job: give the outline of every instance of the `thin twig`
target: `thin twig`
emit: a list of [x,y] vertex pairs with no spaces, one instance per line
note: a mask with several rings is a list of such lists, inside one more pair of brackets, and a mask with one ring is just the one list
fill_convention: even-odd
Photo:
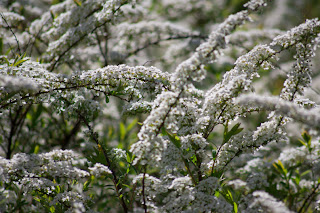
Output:
[[306,205],[307,208],[310,204],[310,201],[311,203],[313,197],[318,189],[320,185],[320,181],[317,185],[312,191],[306,199],[305,199],[303,204],[300,208],[298,212],[299,213],[301,213]]
[[19,42],[16,36],[11,27],[8,23],[6,19],[5,18],[1,12],[0,15],[7,25],[9,29],[13,35],[15,39],[17,44],[17,48],[19,52],[19,55],[21,55],[21,52]]
[[104,61],[104,66],[107,66],[108,65],[107,54],[106,56],[107,52],[104,52],[102,48],[101,42],[98,34],[96,30],[95,33],[99,49],[103,57]]
[[199,35],[194,35],[190,34],[192,35],[188,35],[178,36],[180,35],[174,36],[170,36],[166,38],[159,38],[158,40],[151,42],[149,42],[142,46],[137,48],[134,50],[126,54],[124,58],[121,63],[122,63],[128,58],[133,55],[134,55],[143,50],[149,47],[149,46],[158,45],[160,42],[174,40],[179,40],[183,39],[194,38],[207,39],[207,36]]
[[88,127],[91,137],[95,142],[98,147],[101,148],[108,166],[111,172],[112,176],[112,180],[116,190],[117,196],[124,211],[126,213],[128,212],[128,208],[126,203],[124,199],[124,195],[122,193],[122,185],[119,180],[117,176],[114,168],[105,149],[100,143],[94,132],[92,128],[85,117],[79,112],[78,113],[80,117],[86,125]]
[[143,202],[144,212],[147,213],[147,208],[145,194],[145,180],[146,170],[146,166],[144,166],[144,169],[142,183],[142,192]]

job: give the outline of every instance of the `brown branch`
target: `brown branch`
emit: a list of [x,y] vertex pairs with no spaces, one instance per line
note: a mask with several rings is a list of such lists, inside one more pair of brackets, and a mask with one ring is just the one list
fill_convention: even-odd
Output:
[[144,169],[142,183],[142,192],[143,202],[144,212],[147,213],[147,208],[145,194],[145,180],[146,170],[146,166],[144,166]]
[[61,144],[61,149],[66,149],[66,148],[69,144],[72,138],[75,137],[75,136],[80,129],[81,127],[81,120],[78,120],[72,129],[68,134],[67,132]]
[[[96,30],[95,33],[99,49],[101,54],[102,54],[104,61],[104,66],[107,66],[108,65],[107,52],[107,51],[105,52],[103,51],[101,43],[102,43],[100,40],[99,36]],[[107,39],[105,42],[107,43]]]
[[8,23],[6,19],[1,12],[0,15],[7,25],[9,29],[13,35],[16,41],[17,45],[17,47],[19,55],[21,55],[21,52],[18,39],[17,38],[11,27]]
[[207,39],[207,36],[199,35],[190,35],[182,36],[176,35],[178,36],[172,36],[165,38],[156,40],[156,41],[146,43],[144,46],[136,48],[136,49],[126,54],[124,58],[120,63],[120,64],[124,62],[125,60],[131,56],[136,54],[141,51],[149,47],[150,46],[154,45],[158,45],[160,42],[172,40],[177,40],[191,38],[196,38]]
[[16,138],[21,129],[23,124],[26,117],[26,115],[31,107],[31,105],[29,105],[23,113],[23,108],[24,107],[20,106],[15,113],[15,116],[11,118],[12,114],[10,109],[10,115],[9,113],[11,124],[11,126],[8,138],[7,137],[8,142],[6,156],[7,159],[10,159],[13,152],[13,148],[15,147],[14,137],[16,134]]
[[110,170],[112,175],[112,179],[114,186],[116,190],[117,196],[124,211],[126,213],[128,212],[128,208],[126,203],[124,199],[124,195],[122,193],[122,185],[119,180],[116,174],[115,169],[113,166],[105,149],[100,143],[94,132],[92,128],[84,116],[79,112],[78,113],[79,115],[88,128],[90,132],[91,137],[99,148],[101,148],[104,156],[107,163],[107,165]]
[[308,208],[311,202],[317,191],[320,186],[320,183],[317,184],[317,185],[312,191],[306,199],[305,199],[303,204],[300,208],[298,212],[299,213],[301,213],[302,212],[304,207],[306,206],[306,210]]

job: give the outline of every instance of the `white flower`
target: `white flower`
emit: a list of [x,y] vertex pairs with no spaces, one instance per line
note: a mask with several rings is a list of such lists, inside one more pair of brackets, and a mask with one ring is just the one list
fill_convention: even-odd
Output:
[[249,208],[253,208],[255,206],[260,206],[265,212],[280,213],[292,213],[285,205],[283,202],[277,200],[269,194],[265,192],[261,191],[255,191],[253,194],[253,202],[251,203]]
[[98,177],[105,175],[111,174],[112,173],[108,167],[99,163],[94,164],[94,167],[89,167],[90,173],[95,176]]

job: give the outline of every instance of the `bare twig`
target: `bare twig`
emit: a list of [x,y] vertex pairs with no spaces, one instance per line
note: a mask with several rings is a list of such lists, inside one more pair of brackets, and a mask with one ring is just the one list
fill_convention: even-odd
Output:
[[6,19],[2,13],[0,13],[0,15],[7,25],[9,29],[13,35],[16,41],[17,45],[17,47],[19,55],[21,55],[21,52],[19,42],[16,36],[11,27],[8,23]]
[[302,206],[300,208],[298,212],[299,213],[301,213],[303,210],[305,206],[307,210],[307,208],[308,208],[313,198],[317,192],[318,188],[320,187],[320,183],[317,184],[317,185],[312,191],[309,195],[304,201]]
[[143,202],[144,212],[147,213],[147,208],[145,194],[145,180],[146,170],[146,166],[144,166],[144,169],[142,183],[142,192]]
[[117,195],[117,196],[124,211],[126,213],[128,212],[128,208],[126,203],[124,199],[124,195],[122,193],[122,185],[118,178],[114,168],[108,155],[104,147],[101,145],[92,128],[85,117],[79,112],[78,113],[83,122],[85,123],[89,130],[91,137],[99,148],[101,148],[106,161],[108,166],[110,170],[112,175],[112,179]]

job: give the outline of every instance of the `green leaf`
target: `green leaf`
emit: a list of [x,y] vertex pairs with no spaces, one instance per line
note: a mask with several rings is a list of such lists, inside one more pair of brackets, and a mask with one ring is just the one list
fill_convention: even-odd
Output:
[[212,151],[212,155],[213,159],[215,159],[217,155],[217,151],[213,149]]
[[124,186],[130,189],[132,189],[132,187],[126,184],[122,184],[122,186]]
[[8,59],[6,58],[8,57],[4,57],[1,59],[4,59],[8,67],[10,64],[10,63]]
[[126,135],[126,130],[125,125],[121,122],[119,127],[120,133],[120,139],[123,140],[124,140],[124,139]]
[[128,163],[131,163],[132,161],[130,154],[127,152],[126,153],[126,159]]
[[299,140],[301,144],[305,146],[307,149],[308,147],[308,151],[311,152],[313,148],[312,148],[311,144],[312,138],[307,131],[304,131],[301,135],[304,140],[305,141]]
[[25,59],[21,59],[17,61],[13,64],[13,66],[17,66],[30,59],[27,59],[29,58]]
[[105,102],[108,103],[110,102],[108,101],[110,101],[108,96],[105,97]]
[[92,179],[90,178],[89,180],[84,183],[83,187],[83,191],[88,191],[89,190],[89,186],[91,182]]
[[301,174],[301,177],[306,175],[311,172],[311,170],[307,170]]
[[110,139],[113,133],[113,128],[110,126],[108,129],[108,136]]
[[224,135],[224,139],[223,144],[229,141],[230,138],[235,135],[240,133],[243,129],[244,128],[239,128],[241,124],[242,123],[238,123],[234,125],[230,131],[228,131],[228,122],[225,126]]
[[276,161],[273,165],[277,168],[278,171],[286,176],[288,172],[286,168],[284,166],[280,160],[279,159],[277,163]]
[[3,38],[0,38],[0,55],[2,55],[3,47]]
[[135,118],[127,127],[127,131],[129,131],[137,124],[138,120],[138,118]]
[[9,48],[5,53],[5,55],[8,55],[11,51],[13,49]]
[[181,143],[180,139],[176,134],[172,134],[165,130],[163,130],[167,133],[166,134],[169,138],[172,143],[179,149],[181,147]]
[[76,2],[77,6],[80,6],[81,8],[82,4],[79,0],[73,0],[75,4]]
[[39,150],[39,145],[36,145],[34,149],[34,153],[33,151],[34,154],[38,154]]
[[238,207],[236,202],[234,202],[233,205],[233,209],[234,213],[238,213]]
[[232,200],[233,200],[233,198],[232,194],[230,190],[227,190],[228,197]]
[[221,195],[225,198],[226,201],[232,205],[233,205],[234,202],[232,193],[227,187],[223,187],[221,191],[220,190]]
[[28,60],[29,60],[29,58],[25,58],[26,54],[25,52],[24,54],[18,57],[16,57],[13,64],[10,65],[13,66],[17,66]]
[[302,137],[305,141],[306,142],[308,143],[310,141],[311,143],[311,137],[308,133],[307,131],[304,131],[301,136],[302,136]]
[[298,141],[304,146],[307,147],[307,144],[303,141],[299,139]]

